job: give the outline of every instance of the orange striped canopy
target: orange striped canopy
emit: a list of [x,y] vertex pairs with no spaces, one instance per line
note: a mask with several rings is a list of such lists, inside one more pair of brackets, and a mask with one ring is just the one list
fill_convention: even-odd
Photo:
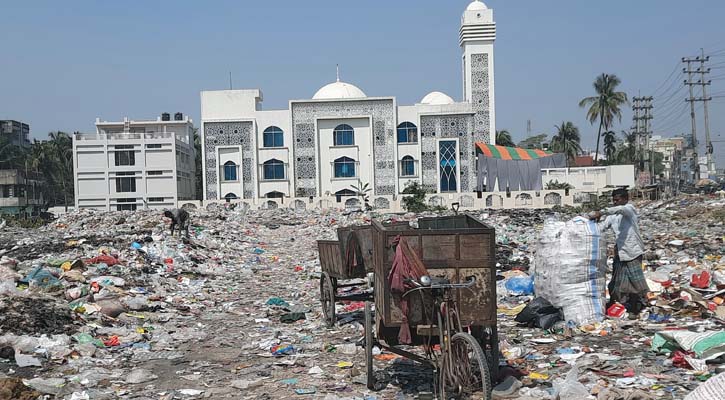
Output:
[[516,147],[510,147],[494,145],[490,145],[482,142],[476,142],[477,153],[482,154],[487,157],[508,160],[531,160],[550,156],[554,154],[553,152],[547,150],[531,149],[527,149]]

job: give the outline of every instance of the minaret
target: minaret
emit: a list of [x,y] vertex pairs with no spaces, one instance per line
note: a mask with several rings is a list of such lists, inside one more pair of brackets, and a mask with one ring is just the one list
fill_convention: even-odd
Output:
[[471,103],[475,112],[474,121],[474,140],[494,144],[495,139],[495,113],[494,90],[494,43],[496,36],[496,27],[493,17],[493,10],[488,8],[483,2],[476,0],[469,4],[463,14],[460,32],[460,45],[462,50],[463,72],[463,93],[464,101]]

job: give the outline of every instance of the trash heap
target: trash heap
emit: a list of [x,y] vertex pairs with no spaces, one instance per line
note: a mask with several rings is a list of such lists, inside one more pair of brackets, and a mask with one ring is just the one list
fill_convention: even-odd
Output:
[[[371,218],[406,221],[415,226],[418,215],[378,215],[374,213],[281,209],[256,211],[218,206],[202,210],[191,210],[192,226],[188,238],[169,235],[168,225],[156,211],[110,212],[81,211],[68,214],[42,228],[33,230],[5,227],[0,232],[0,399],[146,399],[273,399],[277,398],[362,399],[398,399],[431,398],[432,371],[384,351],[374,351],[380,391],[366,389],[361,302],[337,303],[338,324],[327,329],[320,306],[320,271],[316,239],[335,239],[337,227],[370,223]],[[555,305],[538,304],[549,322],[517,323],[514,318],[534,299],[536,253],[541,231],[549,218],[565,221],[574,216],[534,210],[486,210],[474,215],[496,228],[500,343],[505,384],[496,394],[513,398],[684,398],[692,389],[714,382],[721,368],[720,349],[723,326],[721,278],[724,271],[722,201],[695,197],[666,202],[640,204],[642,232],[647,245],[646,275],[654,292],[652,309],[638,320],[609,317],[583,325],[568,323]]]
[[[514,398],[583,398],[616,399],[683,398],[704,382],[718,387],[715,377],[725,372],[725,285],[725,201],[714,198],[693,196],[664,202],[646,202],[635,204],[640,214],[640,226],[647,251],[643,266],[650,290],[649,307],[637,317],[627,315],[624,309],[592,308],[594,301],[607,301],[598,295],[604,282],[594,263],[590,264],[591,279],[585,282],[568,269],[567,257],[571,252],[561,248],[560,237],[546,239],[552,232],[547,223],[539,224],[541,215],[562,225],[571,223],[572,214],[542,214],[531,218],[530,231],[513,229],[508,217],[491,214],[486,222],[508,228],[508,237],[519,237],[508,262],[500,262],[498,289],[500,346],[508,367],[504,368],[517,382]],[[610,232],[603,236],[609,245],[606,283],[610,280],[614,238]],[[566,306],[576,302],[577,291],[586,292],[585,301],[576,309],[567,311]],[[555,285],[547,285],[551,279],[556,279],[562,290],[554,292]],[[576,395],[562,395],[564,388],[578,391]],[[512,246],[499,238],[499,249]],[[570,287],[566,282],[582,282],[581,287]],[[531,246],[538,241],[551,246]],[[722,397],[693,397],[687,399],[705,399]],[[586,321],[578,317],[582,313],[589,317]],[[593,249],[590,244],[579,248]]]

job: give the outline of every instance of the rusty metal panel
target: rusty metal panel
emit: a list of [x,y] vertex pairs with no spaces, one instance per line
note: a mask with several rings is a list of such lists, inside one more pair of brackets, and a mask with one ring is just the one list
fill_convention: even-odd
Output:
[[[396,255],[393,243],[398,235],[404,235],[421,259],[432,277],[448,277],[451,282],[459,283],[472,275],[478,280],[472,291],[460,290],[456,294],[462,319],[467,324],[491,326],[496,324],[495,265],[495,230],[470,216],[464,214],[456,216],[428,218],[421,218],[418,222],[419,229],[414,229],[405,224],[384,225],[377,221],[373,221],[373,239],[375,271],[375,301],[377,310],[376,314],[384,327],[398,327],[402,320],[402,313],[397,305],[399,300],[393,298],[386,280]],[[415,295],[416,299],[411,299],[409,318],[410,324],[429,323],[424,313],[430,313],[429,299],[421,299],[420,295]]]
[[478,260],[486,258],[493,258],[493,254],[490,253],[490,246],[491,242],[495,238],[489,234],[472,234],[470,235],[460,235],[460,259],[465,260]]
[[455,259],[456,253],[457,235],[442,235],[434,234],[432,235],[424,235],[421,237],[422,241],[422,260],[424,263],[428,260],[445,260],[453,258]]
[[495,270],[490,268],[459,269],[460,282],[464,282],[472,276],[476,278],[476,283],[470,290],[462,289],[458,289],[459,301],[459,310],[462,324],[486,325],[496,321]]

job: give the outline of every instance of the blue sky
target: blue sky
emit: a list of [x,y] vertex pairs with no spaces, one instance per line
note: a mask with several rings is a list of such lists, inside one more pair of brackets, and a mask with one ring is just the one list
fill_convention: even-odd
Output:
[[[456,99],[462,98],[458,33],[461,14],[469,1],[459,0],[275,1],[49,1],[5,1],[0,46],[4,51],[0,69],[0,118],[20,119],[29,123],[34,137],[43,138],[50,130],[93,131],[94,119],[151,118],[164,111],[183,111],[199,121],[199,91],[228,88],[228,71],[233,73],[234,88],[262,88],[265,109],[285,108],[289,99],[309,98],[320,87],[335,79],[335,64],[340,63],[342,80],[358,85],[370,96],[396,96],[400,104],[413,104],[429,91],[442,90]],[[716,53],[711,92],[725,94],[725,1],[617,0],[599,2],[576,0],[489,0],[497,23],[496,60],[497,129],[508,128],[517,141],[526,137],[526,120],[531,119],[533,133],[551,133],[556,125],[568,119],[580,127],[584,146],[594,146],[596,131],[584,119],[585,112],[576,105],[581,98],[591,94],[591,82],[601,72],[616,73],[623,81],[622,89],[630,94],[658,94],[661,108],[655,110],[657,132],[669,136],[689,131],[689,119],[684,107],[681,73],[672,74],[680,57],[697,54],[704,45],[706,53]],[[725,98],[716,98],[711,105],[711,130],[716,140],[725,140]],[[631,126],[631,112],[626,109],[619,130]],[[714,143],[719,160],[724,161],[725,142]],[[702,136],[703,121],[699,114],[698,131]]]

